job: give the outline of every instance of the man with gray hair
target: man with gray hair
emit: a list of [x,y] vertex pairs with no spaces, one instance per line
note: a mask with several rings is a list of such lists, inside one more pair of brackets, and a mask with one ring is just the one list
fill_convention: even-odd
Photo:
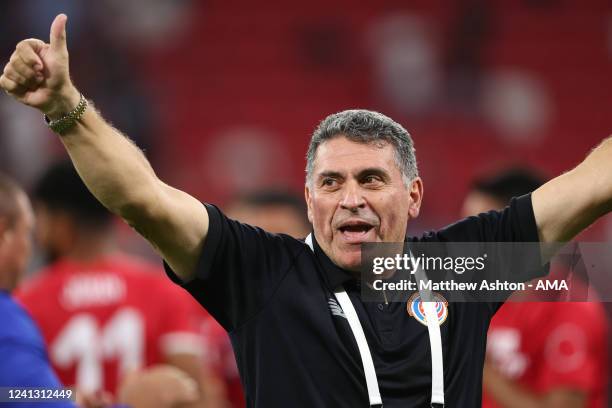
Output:
[[399,124],[382,114],[365,110],[348,110],[330,115],[319,124],[312,137],[307,154],[307,165],[306,169],[307,181],[311,181],[317,149],[322,143],[339,135],[343,135],[351,141],[365,144],[387,142],[395,147],[395,157],[396,163],[401,172],[407,187],[418,175],[418,170],[413,142],[408,132]]
[[229,219],[217,209],[161,182],[136,145],[102,119],[70,81],[64,15],[57,16],[51,27],[50,43],[31,39],[20,42],[0,78],[0,86],[17,100],[43,112],[51,129],[58,133],[85,183],[102,203],[141,233],[165,259],[169,276],[190,292],[230,333],[249,407],[348,407],[379,406],[396,407],[438,405],[480,407],[486,329],[499,303],[471,303],[423,302],[416,298],[403,302],[364,302],[360,296],[358,273],[362,244],[374,242],[531,241],[546,243],[568,240],[612,208],[612,140],[606,140],[573,170],[553,180],[528,195],[515,198],[505,210],[472,217],[420,237],[406,237],[407,223],[419,215],[424,183],[417,175],[411,139],[401,126],[381,114],[365,111],[346,111],[325,119],[314,135],[310,151],[305,196],[313,233],[304,241],[273,234]]

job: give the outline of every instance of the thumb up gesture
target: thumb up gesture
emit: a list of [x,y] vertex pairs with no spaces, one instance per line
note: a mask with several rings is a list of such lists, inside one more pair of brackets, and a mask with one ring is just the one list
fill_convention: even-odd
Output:
[[65,113],[71,111],[79,102],[80,94],[71,82],[69,72],[69,58],[66,37],[66,28],[67,16],[61,13],[54,20],[51,26],[49,44],[37,39],[27,39],[18,43],[0,78],[0,88],[23,104],[33,107],[48,115],[52,119],[59,118]]

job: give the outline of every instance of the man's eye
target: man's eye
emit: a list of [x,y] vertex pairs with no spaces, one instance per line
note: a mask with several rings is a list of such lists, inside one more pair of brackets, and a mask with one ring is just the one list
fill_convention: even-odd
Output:
[[372,175],[370,176],[366,176],[364,179],[364,183],[367,184],[371,184],[378,183],[381,181],[379,177]]
[[322,185],[328,187],[332,187],[332,186],[336,185],[336,180],[332,178],[325,178],[322,183]]

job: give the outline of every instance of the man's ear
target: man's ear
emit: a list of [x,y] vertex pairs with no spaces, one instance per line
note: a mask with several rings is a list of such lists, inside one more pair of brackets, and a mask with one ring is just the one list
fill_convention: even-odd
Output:
[[307,208],[307,213],[308,219],[311,224],[313,224],[313,217],[312,202],[312,198],[310,190],[307,183],[306,183],[305,188],[305,197]]
[[420,177],[416,177],[416,178],[412,180],[409,193],[410,197],[410,203],[408,211],[410,218],[417,218],[419,215],[424,192],[423,183],[422,179]]

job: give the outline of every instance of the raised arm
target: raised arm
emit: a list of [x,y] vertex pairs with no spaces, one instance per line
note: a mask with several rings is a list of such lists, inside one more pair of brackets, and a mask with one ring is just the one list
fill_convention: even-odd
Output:
[[[180,277],[187,279],[193,274],[198,256],[208,230],[208,215],[203,205],[190,195],[166,185],[158,178],[140,149],[129,139],[112,127],[90,106],[73,127],[64,132],[61,138],[78,172],[90,190],[109,210],[123,218],[143,236],[147,239]],[[63,14],[56,17],[52,24],[49,45],[37,39],[24,40],[18,44],[0,79],[0,87],[23,104],[34,107],[52,119],[58,119],[75,108],[79,102],[80,94],[70,80],[68,54],[65,29],[67,17]]]
[[605,140],[588,155],[585,160],[572,170],[557,177],[543,185],[532,194],[532,199],[534,212],[541,242],[550,243],[569,241],[598,218],[612,210],[612,137]]

